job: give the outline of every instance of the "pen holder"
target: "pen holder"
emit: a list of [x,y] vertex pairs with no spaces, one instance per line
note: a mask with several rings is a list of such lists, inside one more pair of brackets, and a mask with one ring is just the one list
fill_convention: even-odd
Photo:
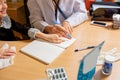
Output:
[[113,14],[113,27],[111,28],[116,29],[120,29],[120,14]]

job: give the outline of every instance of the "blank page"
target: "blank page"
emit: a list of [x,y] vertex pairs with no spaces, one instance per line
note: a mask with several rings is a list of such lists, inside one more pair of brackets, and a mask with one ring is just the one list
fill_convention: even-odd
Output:
[[43,63],[49,64],[55,60],[64,50],[64,49],[59,47],[46,42],[44,42],[37,40],[35,40],[33,41],[21,49],[22,52],[27,54],[39,60],[45,62]]
[[73,42],[75,42],[76,39],[74,38],[70,38],[72,39],[64,39],[65,41],[61,43],[57,44],[53,43],[53,44],[62,48],[66,48],[70,46]]

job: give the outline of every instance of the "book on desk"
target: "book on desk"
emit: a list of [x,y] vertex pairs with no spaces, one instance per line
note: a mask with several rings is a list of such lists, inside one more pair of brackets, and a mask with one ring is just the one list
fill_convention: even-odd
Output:
[[64,42],[58,44],[47,42],[43,40],[35,40],[30,43],[22,48],[21,49],[20,51],[28,55],[32,56],[32,57],[37,59],[45,63],[45,64],[49,64],[53,62],[62,52],[76,40],[77,39],[73,38],[72,39],[64,41]]

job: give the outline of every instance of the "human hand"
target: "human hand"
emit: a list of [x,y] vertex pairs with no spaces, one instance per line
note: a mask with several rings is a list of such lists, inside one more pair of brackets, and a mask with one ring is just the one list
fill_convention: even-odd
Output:
[[55,34],[46,34],[39,31],[37,31],[35,35],[36,37],[36,38],[40,39],[38,38],[46,40],[53,43],[59,43],[63,42],[63,41],[59,35]]
[[70,34],[74,31],[73,30],[70,24],[68,23],[70,22],[64,21],[62,25],[69,34]]
[[16,47],[14,46],[9,47],[9,46],[6,42],[0,49],[0,69],[7,67],[10,65],[12,65],[14,63],[14,59],[16,52]]
[[10,49],[0,49],[0,58],[4,59],[5,58],[9,58],[11,56],[16,54],[16,52],[14,50]]
[[45,40],[46,40],[53,43],[60,43],[64,41],[59,35],[55,34],[46,34]]
[[45,32],[49,33],[50,34],[56,34],[60,36],[60,37],[64,37],[68,38],[68,34],[67,36],[68,33],[65,29],[65,28],[59,25],[56,24],[52,26],[47,26],[44,31]]

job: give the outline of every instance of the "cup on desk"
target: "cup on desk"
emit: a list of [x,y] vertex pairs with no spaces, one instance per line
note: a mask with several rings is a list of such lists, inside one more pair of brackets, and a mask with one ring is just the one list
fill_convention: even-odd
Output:
[[115,29],[119,29],[120,27],[120,14],[113,14],[113,18],[112,16],[113,20],[113,27],[111,28]]

